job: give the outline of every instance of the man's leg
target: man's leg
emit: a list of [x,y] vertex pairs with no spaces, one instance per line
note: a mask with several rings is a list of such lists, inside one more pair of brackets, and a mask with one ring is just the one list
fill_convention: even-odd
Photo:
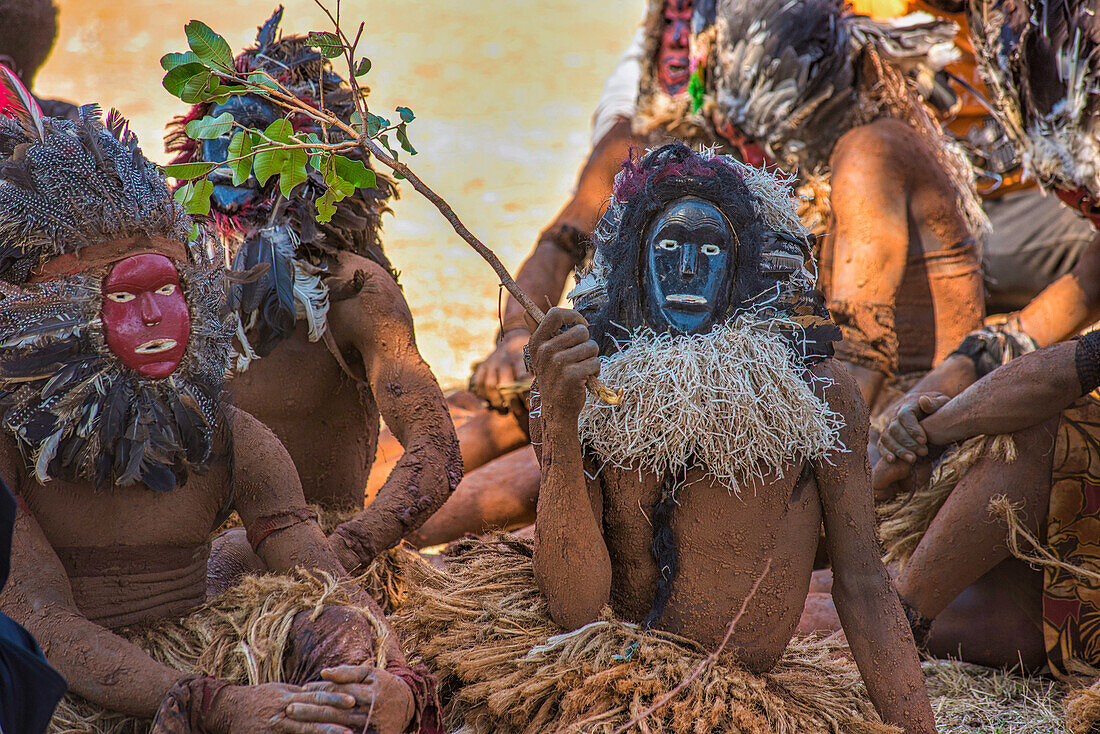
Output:
[[[954,650],[969,637],[976,640],[987,633],[996,634],[993,612],[981,609],[981,601],[995,602],[981,586],[973,591],[974,599],[960,598],[965,591],[988,574],[994,587],[1003,589],[1010,579],[1013,583],[1013,598],[1018,600],[1021,593],[1026,597],[1025,604],[1037,604],[1042,584],[1029,583],[1026,575],[1013,574],[1010,566],[994,575],[990,572],[1011,556],[1006,541],[1008,529],[1002,518],[991,516],[988,507],[991,498],[1003,494],[1017,509],[1030,531],[1043,539],[1051,484],[1051,458],[1058,418],[1014,434],[1020,458],[1008,464],[984,456],[960,481],[935,518],[897,580],[897,588],[905,604],[928,621],[939,617],[953,601],[960,599],[933,640],[939,650]],[[1041,646],[1041,631],[1033,626],[1034,634],[1024,639],[1003,639],[1003,647],[983,651],[986,657],[999,658],[1000,664],[1011,665],[1023,654],[1032,655],[1037,640]]]

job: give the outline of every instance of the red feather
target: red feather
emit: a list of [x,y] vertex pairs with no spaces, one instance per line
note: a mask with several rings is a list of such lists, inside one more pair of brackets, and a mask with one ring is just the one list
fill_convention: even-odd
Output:
[[40,141],[44,139],[44,130],[42,120],[43,115],[37,102],[11,70],[0,63],[0,114],[19,122],[28,136]]

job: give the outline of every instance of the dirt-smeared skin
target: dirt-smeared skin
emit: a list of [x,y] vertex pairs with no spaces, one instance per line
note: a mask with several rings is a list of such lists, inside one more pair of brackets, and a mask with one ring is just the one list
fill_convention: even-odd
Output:
[[[831,157],[831,201],[835,235],[827,240],[821,275],[828,299],[856,304],[894,305],[900,372],[930,369],[955,349],[968,332],[980,326],[984,312],[983,287],[976,254],[958,252],[973,234],[958,210],[954,189],[929,143],[902,121],[882,119],[851,130],[839,139]],[[862,367],[855,370],[866,401],[871,405],[883,376]]]
[[231,383],[235,403],[253,414],[273,429],[293,457],[309,501],[340,508],[361,507],[375,454],[380,413],[405,450],[371,504],[352,520],[338,527],[332,538],[333,548],[347,568],[369,563],[376,554],[396,544],[442,505],[462,477],[462,461],[453,427],[436,380],[416,348],[411,314],[397,284],[377,265],[351,253],[340,252],[333,278],[349,280],[358,269],[367,275],[365,286],[355,297],[331,303],[327,323],[346,362],[365,381],[357,386],[344,372],[322,342],[308,343],[303,324],[269,356],[257,361]]
[[[193,558],[206,561],[207,541],[219,512],[229,500],[246,525],[263,516],[306,506],[291,458],[269,430],[246,412],[231,411],[235,468],[231,487],[224,452],[202,473],[193,473],[188,483],[169,493],[157,493],[140,486],[97,491],[90,485],[53,481],[41,486],[29,475],[13,441],[5,434],[0,441],[0,469],[22,496],[31,512],[19,511],[14,534],[11,580],[0,599],[0,608],[27,627],[39,640],[49,660],[68,680],[71,690],[94,702],[128,714],[152,717],[168,689],[185,676],[159,663],[85,614],[85,604],[93,604],[100,618],[118,623],[151,622],[184,614],[203,593],[206,578],[176,573],[178,552],[157,554],[153,548],[189,549]],[[279,572],[298,566],[344,575],[317,524],[306,521],[274,533],[261,543],[258,554],[268,569]],[[66,568],[53,548],[67,549],[67,556],[106,554],[127,547],[144,548],[127,563],[98,569],[98,575],[81,576]],[[239,702],[233,716],[242,722],[271,703],[270,696],[282,693],[245,687],[224,698]],[[396,661],[404,658],[391,635],[389,653]],[[369,597],[357,591],[358,602],[373,606]],[[401,731],[393,722],[387,722],[388,731]],[[215,706],[211,715],[227,716]]]
[[[513,414],[486,409],[484,401],[469,391],[461,391],[447,396],[446,405],[455,428],[463,458],[463,467],[465,476],[488,462],[529,444],[528,436]],[[384,427],[379,435],[376,455],[367,486],[367,502],[371,501],[385,482],[393,468],[400,460],[404,449],[388,427]],[[452,497],[458,496],[460,489]]]
[[[795,466],[782,478],[749,483],[738,497],[697,470],[691,470],[672,519],[680,566],[671,597],[657,626],[715,648],[724,636],[732,616],[770,558],[771,568],[726,648],[751,670],[764,672],[777,662],[795,629],[806,598],[822,520],[836,577],[834,593],[854,654],[874,702],[884,719],[913,732],[935,732],[915,649],[896,594],[878,555],[865,449],[867,414],[855,382],[840,365],[828,360],[813,369],[818,376],[832,380],[822,397],[848,420],[841,437],[850,452],[837,453],[805,475]],[[653,602],[658,570],[649,550],[653,532],[647,515],[658,499],[660,476],[604,466],[596,479],[587,480],[576,420],[584,399],[583,380],[599,367],[582,318],[574,312],[555,308],[531,338],[532,361],[541,391],[541,418],[532,421],[533,444],[539,449],[543,476],[535,528],[535,574],[555,620],[571,630],[594,620],[605,603],[626,619],[642,621]],[[561,324],[579,324],[559,336]]]
[[432,546],[452,541],[468,533],[478,534],[493,529],[509,529],[534,522],[541,474],[532,445],[528,445],[504,455],[467,474],[451,498],[417,530],[410,534],[406,540],[416,547]]

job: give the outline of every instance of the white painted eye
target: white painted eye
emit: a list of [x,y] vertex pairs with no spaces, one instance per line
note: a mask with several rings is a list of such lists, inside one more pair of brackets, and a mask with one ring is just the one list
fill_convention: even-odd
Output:
[[174,293],[176,289],[176,284],[166,284],[155,291],[157,294],[166,296]]
[[125,303],[134,300],[136,296],[130,293],[122,291],[112,292],[105,295],[110,300],[117,303]]
[[718,255],[721,251],[719,247],[715,245],[711,244],[707,244],[700,248],[701,252],[705,255],[712,256]]
[[670,251],[675,251],[679,247],[679,243],[675,240],[669,239],[665,239],[657,242],[657,247]]

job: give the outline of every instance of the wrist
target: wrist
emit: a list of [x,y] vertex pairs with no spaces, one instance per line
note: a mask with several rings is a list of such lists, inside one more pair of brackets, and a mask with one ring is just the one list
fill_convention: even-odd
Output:
[[524,322],[521,314],[518,321],[515,319],[506,319],[498,334],[498,341],[504,341],[522,334],[529,337],[531,333]]
[[235,694],[240,687],[211,677],[204,678],[199,700],[195,702],[199,709],[199,718],[203,730],[212,734],[226,734],[232,730],[233,724],[232,715],[237,707],[234,703]]

